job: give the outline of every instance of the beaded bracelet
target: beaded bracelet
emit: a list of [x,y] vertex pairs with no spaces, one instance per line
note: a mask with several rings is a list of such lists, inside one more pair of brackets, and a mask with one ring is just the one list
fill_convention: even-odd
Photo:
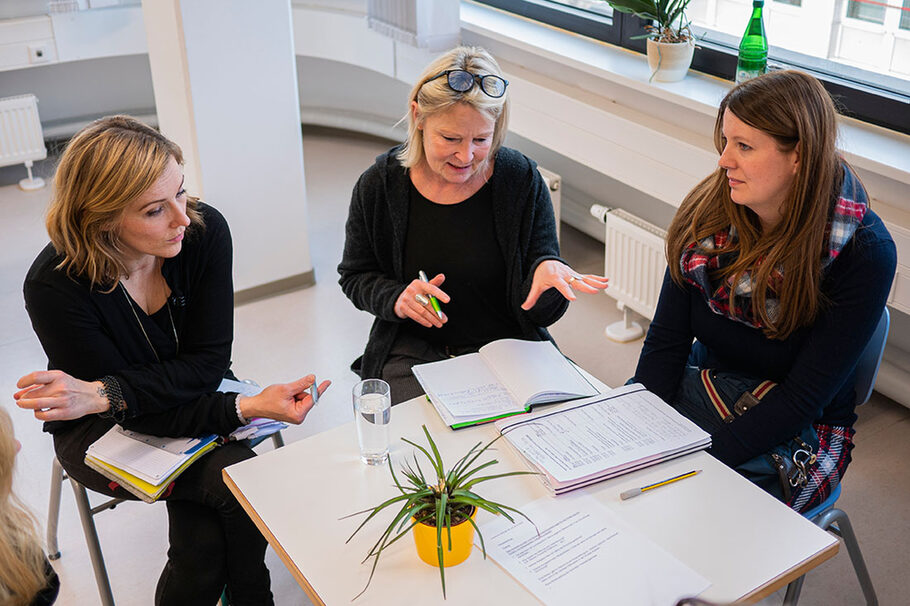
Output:
[[236,414],[242,426],[248,425],[250,421],[243,416],[240,406],[241,394],[238,393],[235,398],[235,408]]
[[121,423],[125,420],[127,409],[127,404],[124,400],[119,382],[114,376],[107,375],[98,380],[103,384],[98,390],[98,394],[108,400],[109,405],[109,409],[97,414],[102,418],[111,418],[117,423]]

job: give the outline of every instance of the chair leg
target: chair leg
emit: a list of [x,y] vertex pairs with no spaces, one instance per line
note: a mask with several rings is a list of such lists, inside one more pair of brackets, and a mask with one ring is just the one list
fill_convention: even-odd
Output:
[[96,529],[93,520],[92,510],[85,487],[70,477],[71,483],[74,491],[76,503],[93,568],[96,582],[103,606],[114,606],[114,601]]
[[788,584],[787,589],[782,606],[796,606],[799,599],[802,587],[805,579],[805,575],[803,575]]
[[861,588],[868,606],[878,606],[878,600],[855,534],[848,516],[844,511],[835,508],[824,513],[815,521],[818,526],[825,530],[836,524],[836,528],[846,545]]
[[274,448],[277,449],[284,446],[284,441],[280,431],[279,431],[272,434],[271,438],[272,438]]
[[59,559],[61,555],[58,544],[57,537],[57,532],[61,499],[61,492],[64,475],[62,467],[55,456],[52,462],[52,468],[46,537],[48,556],[49,560],[55,560]]

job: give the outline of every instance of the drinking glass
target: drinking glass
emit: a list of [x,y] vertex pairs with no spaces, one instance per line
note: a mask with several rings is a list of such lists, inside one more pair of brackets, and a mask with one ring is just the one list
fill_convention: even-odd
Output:
[[389,447],[389,429],[391,405],[390,388],[386,382],[380,379],[366,379],[355,385],[353,391],[353,406],[361,460],[368,465],[381,465],[388,459]]

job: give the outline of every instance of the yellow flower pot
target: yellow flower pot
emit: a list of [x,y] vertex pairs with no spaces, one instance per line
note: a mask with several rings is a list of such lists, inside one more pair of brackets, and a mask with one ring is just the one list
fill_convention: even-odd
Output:
[[[474,533],[474,526],[466,520],[451,527],[451,551],[449,548],[448,531],[443,527],[441,538],[443,549],[443,567],[449,567],[459,564],[468,558],[472,550]],[[418,522],[412,529],[418,554],[421,560],[433,566],[438,566],[437,537],[437,527]],[[478,513],[475,507],[470,517],[474,519]]]

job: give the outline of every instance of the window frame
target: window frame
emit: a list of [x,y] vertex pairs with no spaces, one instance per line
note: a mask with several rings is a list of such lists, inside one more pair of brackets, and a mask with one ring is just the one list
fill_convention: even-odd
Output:
[[[818,78],[832,96],[843,115],[910,135],[910,96],[871,84],[855,81],[824,67],[821,59],[814,61],[809,57],[772,47],[769,62],[769,69],[783,69],[791,67],[805,71]],[[634,16],[614,11],[612,19],[602,18],[592,13],[556,4],[547,0],[475,0],[482,4],[644,54],[647,46],[643,38],[632,39],[646,33],[644,27],[649,22]],[[691,69],[731,81],[734,79],[739,42],[698,39]]]

